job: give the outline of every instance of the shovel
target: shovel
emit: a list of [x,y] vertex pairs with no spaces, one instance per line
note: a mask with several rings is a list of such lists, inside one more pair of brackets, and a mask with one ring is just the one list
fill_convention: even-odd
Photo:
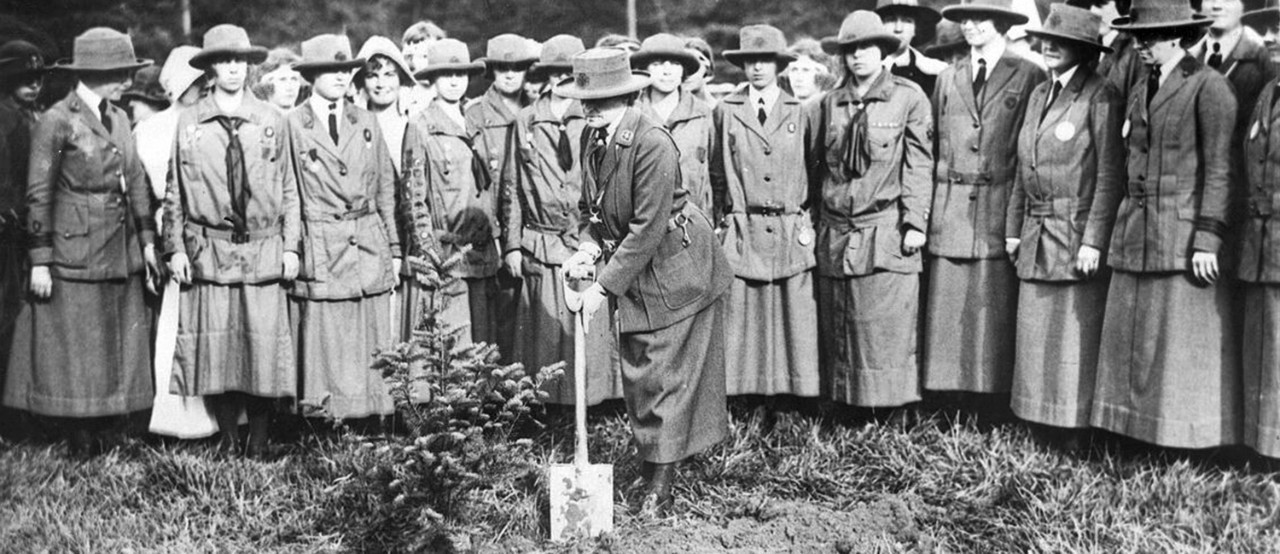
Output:
[[565,280],[565,297],[568,308],[575,313],[574,338],[575,427],[576,443],[574,464],[552,464],[549,471],[551,541],[561,541],[581,537],[594,537],[613,530],[613,469],[611,464],[590,464],[588,457],[586,419],[586,356],[585,339],[587,324],[582,308],[581,292],[577,288],[584,288],[592,282],[591,278]]

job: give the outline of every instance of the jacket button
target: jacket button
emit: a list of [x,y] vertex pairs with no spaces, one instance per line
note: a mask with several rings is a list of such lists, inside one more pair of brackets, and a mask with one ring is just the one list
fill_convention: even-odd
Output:
[[350,203],[346,203],[345,205],[345,209],[347,210],[351,210],[352,209],[352,205]]
[[978,197],[978,195],[975,191],[974,193],[970,193],[969,198],[972,201],[976,201]]
[[979,150],[979,146],[975,144],[976,145],[972,145],[970,149],[974,152],[978,152]]
[[1145,175],[1138,175],[1137,178],[1138,181],[1145,181]]
[[767,226],[766,228],[766,232],[769,233],[773,233],[774,231],[772,226]]
[[333,216],[334,220],[340,220],[342,219],[342,215],[340,214],[334,214]]
[[1031,163],[1030,168],[1032,171],[1036,171],[1036,165]]
[[973,124],[973,128],[975,129],[979,129],[981,128],[981,124],[979,122],[975,121]]
[[353,236],[349,238],[349,244],[354,246],[358,244],[358,239],[354,236]]
[[771,182],[771,176],[765,176],[764,179],[765,182]]

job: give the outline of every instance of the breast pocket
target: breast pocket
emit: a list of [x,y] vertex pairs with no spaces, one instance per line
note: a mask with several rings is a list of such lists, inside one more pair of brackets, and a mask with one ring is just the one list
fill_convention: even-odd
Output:
[[903,123],[871,123],[868,127],[868,137],[871,159],[875,161],[891,161],[897,144],[902,137]]

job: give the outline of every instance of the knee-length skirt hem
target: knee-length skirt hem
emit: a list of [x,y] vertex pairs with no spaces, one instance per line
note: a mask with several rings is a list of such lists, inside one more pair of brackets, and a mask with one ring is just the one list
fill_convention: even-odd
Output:
[[319,412],[338,419],[355,418],[394,413],[394,403],[380,373],[371,368],[375,353],[394,344],[398,322],[393,322],[392,294],[388,292],[372,296],[341,300],[313,300],[294,297],[290,303],[301,383],[300,407],[304,413]]

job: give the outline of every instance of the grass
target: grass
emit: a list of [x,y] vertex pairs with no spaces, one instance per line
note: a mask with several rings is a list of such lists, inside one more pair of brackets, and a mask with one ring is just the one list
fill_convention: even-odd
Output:
[[0,444],[0,552],[186,552],[509,551],[713,551],[737,547],[744,551],[810,551],[906,552],[1280,552],[1280,475],[1256,468],[1258,459],[1222,451],[1208,455],[1153,450],[1106,438],[1079,456],[1044,445],[1022,424],[987,425],[933,414],[918,423],[842,421],[784,413],[769,433],[754,418],[735,419],[730,440],[684,467],[674,517],[652,521],[627,512],[636,494],[624,487],[636,477],[625,417],[609,414],[594,416],[593,462],[614,462],[618,502],[616,534],[596,541],[557,546],[545,543],[545,464],[567,460],[572,445],[568,423],[558,420],[536,436],[530,457],[493,469],[505,476],[469,493],[457,510],[444,516],[398,503],[388,468],[379,461],[383,438],[325,433],[307,434],[270,463],[215,460],[205,445],[135,442],[125,449],[81,464],[66,459],[59,444]]

